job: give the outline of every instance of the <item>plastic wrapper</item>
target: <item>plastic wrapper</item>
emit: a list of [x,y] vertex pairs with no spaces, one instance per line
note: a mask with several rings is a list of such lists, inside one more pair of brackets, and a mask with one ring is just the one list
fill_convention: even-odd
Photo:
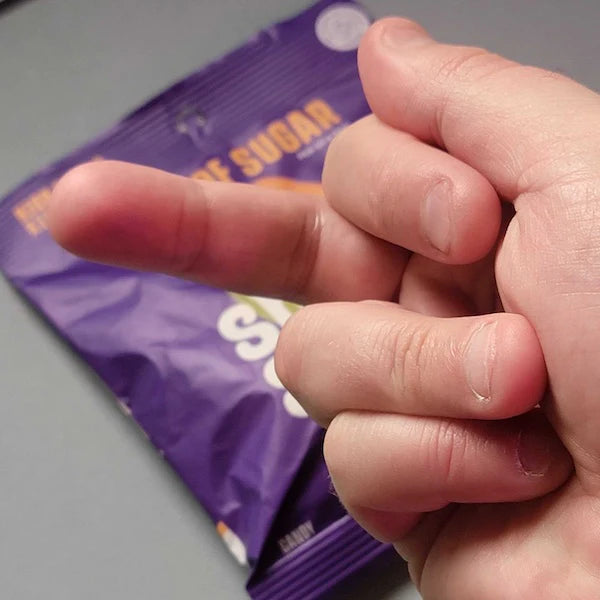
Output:
[[370,20],[357,3],[321,1],[294,19],[270,27],[227,56],[181,81],[128,116],[106,134],[31,177],[0,203],[0,266],[5,275],[104,380],[123,407],[182,478],[214,520],[217,531],[239,562],[250,566],[248,592],[255,599],[309,599],[319,597],[334,584],[389,549],[365,534],[347,515],[331,491],[321,451],[323,434],[276,378],[272,360],[278,333],[294,306],[278,300],[242,296],[153,273],[142,273],[95,264],[71,255],[54,244],[45,227],[45,211],[53,184],[71,167],[90,160],[116,159],[142,164],[201,179],[234,180],[319,193],[320,174],[327,144],[342,128],[368,112],[356,69],[356,47]]

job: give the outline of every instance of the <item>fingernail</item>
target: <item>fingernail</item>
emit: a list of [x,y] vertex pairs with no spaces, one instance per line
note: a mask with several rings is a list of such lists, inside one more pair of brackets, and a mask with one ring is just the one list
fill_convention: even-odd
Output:
[[381,36],[381,40],[385,46],[393,50],[404,50],[405,42],[417,39],[427,39],[428,35],[420,26],[413,22],[405,19],[396,18],[385,23],[385,27]]
[[444,254],[448,254],[450,250],[452,224],[451,220],[452,212],[452,187],[450,181],[444,180],[435,185],[426,196],[422,205],[421,217],[423,233],[432,246]]
[[466,378],[469,386],[478,400],[485,401],[490,399],[491,393],[491,379],[493,364],[495,356],[495,346],[496,322],[482,324],[472,335],[468,342],[465,358],[465,364]]
[[520,435],[517,448],[518,458],[521,467],[525,473],[529,475],[540,476],[545,474],[549,469],[551,462],[551,456],[549,442],[546,437],[534,432],[523,430]]

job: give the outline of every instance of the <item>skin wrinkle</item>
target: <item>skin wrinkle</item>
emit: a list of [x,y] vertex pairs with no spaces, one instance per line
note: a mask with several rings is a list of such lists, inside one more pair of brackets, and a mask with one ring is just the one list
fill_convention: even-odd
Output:
[[188,202],[190,201],[187,194],[179,199],[179,208],[172,238],[172,243],[171,248],[166,255],[171,257],[169,261],[168,270],[177,273],[183,273],[185,270],[186,260],[182,260],[182,253],[181,246],[183,237],[182,235],[184,222],[186,218]]
[[458,363],[463,354],[463,345],[460,343],[453,337],[452,337],[449,344],[447,354],[448,352],[449,360],[450,364],[454,363]]
[[385,152],[381,153],[368,175],[370,181],[365,198],[368,209],[371,233],[378,232],[388,235],[390,228],[398,224],[397,211],[404,208],[397,202],[398,194],[398,182],[396,174],[396,166],[402,163],[402,146],[390,143],[387,147]]
[[[389,328],[389,323],[382,319],[371,324],[367,332],[361,323],[354,327],[349,334],[348,342],[353,351],[349,354],[352,358],[349,369],[340,368],[340,377],[342,382],[349,382],[351,388],[354,382],[362,381],[365,363],[376,365],[372,371],[385,374],[382,381],[387,382],[391,376],[393,367],[390,361],[390,355],[387,349]],[[387,387],[384,382],[379,388],[385,391]],[[377,376],[377,381],[381,380]]]
[[384,375],[382,379],[385,382],[382,387],[383,391],[391,389],[396,397],[411,397],[418,396],[420,388],[419,375],[426,368],[422,356],[431,334],[428,325],[417,328],[406,326],[402,326],[387,319],[381,319],[373,323],[365,336],[361,327],[356,333],[365,340],[364,345],[359,341],[362,352],[357,353],[356,362],[363,365],[365,359],[371,361],[375,356],[376,372]]
[[528,194],[541,193],[549,201],[552,197],[552,192],[565,186],[581,183],[589,183],[591,177],[597,177],[596,173],[591,170],[588,164],[589,160],[589,150],[576,150],[576,141],[566,136],[560,139],[548,141],[546,150],[526,167],[522,168],[516,184],[516,193],[515,198]]
[[[510,194],[503,190],[506,197],[511,198],[517,198],[521,193],[533,190],[533,178],[526,176],[531,167],[524,167],[520,164],[522,160],[516,158],[513,150],[506,148],[507,156],[513,155],[513,160],[506,161],[505,174],[514,173],[513,180],[517,182]],[[443,139],[452,139],[459,136],[446,123],[455,103],[454,97],[457,92],[452,86],[446,86],[452,89],[436,106],[436,114],[433,122],[437,131],[435,137]],[[537,165],[546,164],[552,157],[561,156],[562,162],[557,158],[552,161],[564,168],[564,152],[557,152],[555,146],[560,144],[564,146],[575,137],[580,141],[579,136],[565,135],[557,139],[554,128],[550,128],[552,132],[547,134],[546,138],[539,139],[539,147],[544,148],[543,156],[534,160],[531,170]],[[493,77],[508,70],[532,70],[534,76],[540,73],[547,75],[551,79],[553,74],[536,67],[528,67],[509,62],[505,67],[486,73],[483,77],[489,76]],[[493,136],[482,135],[484,145],[494,145],[495,149],[494,154],[498,152],[498,140]],[[478,105],[478,112],[486,112],[482,105],[486,104],[476,97],[469,99],[472,104]],[[491,55],[485,56],[477,52],[473,57],[467,57],[468,60],[483,58],[488,61]],[[518,122],[512,111],[509,116],[517,128]],[[562,111],[555,117],[562,123],[564,116]],[[585,134],[590,137],[590,144],[596,140],[590,134],[588,128]],[[466,110],[464,100],[458,103],[462,110]],[[543,136],[545,129],[536,131],[536,136]],[[529,127],[531,121],[527,120],[522,123],[523,127]],[[497,120],[506,120],[506,115],[499,114]],[[448,119],[452,123],[458,119],[453,116]],[[544,113],[544,121],[548,121],[549,117]],[[491,115],[487,114],[485,120],[489,121]],[[460,142],[454,145],[458,147],[463,146]],[[455,154],[460,158],[460,151]],[[449,150],[454,153],[452,146]],[[547,165],[544,173],[548,172]],[[495,57],[500,61],[502,57]],[[539,156],[539,151],[535,156]]]
[[590,265],[590,259],[600,256],[600,232],[597,225],[600,217],[600,187],[595,181],[595,185],[588,185],[577,195],[573,193],[573,196],[579,196],[577,200],[566,204],[564,208],[566,212],[565,219],[568,223],[576,224],[579,231],[572,241],[576,244],[572,248],[573,252],[579,252],[586,251],[592,255],[589,258],[586,262]]
[[[507,182],[516,181],[522,169],[519,153],[522,149],[514,143],[509,144],[497,139],[493,132],[497,125],[506,121],[507,115],[497,109],[491,110],[486,104],[486,100],[473,95],[459,101],[454,97],[460,92],[453,90],[438,100],[435,109],[435,113],[430,126],[435,131],[434,137],[448,152],[459,159],[464,160],[464,153],[462,149],[466,147],[480,149],[475,153],[479,156],[494,156],[492,171],[496,170],[499,162],[503,165],[504,177],[501,185],[496,185],[496,191],[506,198],[513,199],[518,195],[518,188]],[[474,139],[471,132],[465,132],[457,131],[455,123],[463,121],[454,113],[473,112],[474,108],[482,115],[481,122],[487,124],[486,129]],[[442,140],[452,140],[450,146]],[[498,157],[502,149],[503,159]],[[483,172],[489,169],[478,169]],[[529,124],[525,122],[523,126]]]
[[[461,149],[469,146],[474,155],[482,157],[477,166],[481,173],[492,172],[501,164],[504,175],[502,182],[497,182],[495,186],[496,191],[501,198],[512,202],[517,195],[517,188],[512,183],[518,176],[521,170],[519,154],[520,150],[519,146],[497,138],[494,132],[498,125],[506,120],[505,115],[495,112],[486,114],[484,122],[487,126],[481,125],[484,129],[479,137],[474,139],[467,133],[452,131],[452,146],[449,150],[452,154],[462,160],[466,159]],[[488,163],[485,157],[494,156]]]
[[364,366],[364,362],[369,359],[366,353],[361,360],[356,358],[348,362],[341,358],[344,354],[345,348],[353,346],[357,338],[361,340],[360,332],[356,335],[353,333],[349,333],[347,339],[342,342],[347,342],[343,345],[332,340],[327,344],[333,346],[334,354],[339,361],[339,367],[334,370],[336,374],[336,386],[340,388],[352,388],[355,382],[359,381],[363,378]]
[[[444,488],[449,487],[451,490],[456,481],[460,482],[462,473],[462,467],[467,450],[468,440],[463,431],[457,429],[452,421],[448,420],[442,420],[437,429],[432,429],[427,447],[430,455],[429,460],[431,464],[435,465],[433,470],[440,473],[443,478],[441,485]],[[446,498],[444,503],[448,503],[453,500]]]
[[193,246],[194,250],[190,253],[182,253],[179,259],[180,263],[179,269],[175,272],[184,278],[193,278],[199,266],[202,262],[206,262],[206,250],[211,234],[211,208],[214,204],[214,197],[211,196],[206,187],[196,182],[194,186],[190,186],[189,191],[186,196],[182,197],[177,229],[177,234],[180,239],[176,244],[179,252],[181,252],[181,240],[185,239],[183,233],[186,222],[185,217],[192,202],[198,202],[198,196],[204,206],[202,224],[202,231],[194,233],[195,243]]
[[[446,127],[446,118],[454,105],[457,88],[454,84],[454,79],[468,79],[474,70],[481,67],[481,63],[488,64],[490,55],[487,51],[481,48],[462,48],[460,53],[451,48],[455,52],[449,52],[447,58],[437,65],[437,71],[423,85],[430,85],[432,81],[437,90],[437,100],[433,117],[430,126],[431,136],[439,147],[446,149],[444,140],[450,139],[445,135]],[[417,77],[422,78],[422,74],[418,72]]]
[[[440,147],[448,146],[443,142],[456,136],[445,133],[454,129],[447,124],[450,116],[450,123],[456,119],[452,113],[457,106],[461,106],[461,112],[465,109],[464,105],[472,104],[478,106],[478,113],[486,112],[486,104],[480,98],[469,96],[467,101],[463,98],[457,103],[457,96],[467,93],[461,88],[461,80],[465,82],[480,81],[490,78],[495,79],[499,73],[521,67],[519,64],[505,61],[507,60],[482,48],[463,47],[459,48],[449,46],[449,58],[443,61],[433,76],[423,83],[424,86],[431,85],[432,80],[437,89],[435,111],[431,119],[432,137]],[[488,144],[499,145],[496,136],[483,135],[482,139]],[[445,147],[449,152],[461,158],[460,152],[454,152],[453,148]],[[483,71],[477,77],[473,77],[473,72],[477,70]],[[505,115],[499,114],[497,120],[503,120]],[[486,121],[490,119],[490,114],[486,114],[486,119],[480,119]],[[422,73],[418,73],[418,77],[422,80]],[[463,144],[452,144],[458,147]]]
[[[572,292],[577,292],[579,288],[587,291],[590,284],[595,282],[596,276],[590,266],[600,266],[600,231],[593,225],[600,208],[596,202],[591,203],[583,199],[561,206],[556,202],[539,200],[540,196],[547,197],[539,191],[533,194],[534,201],[525,202],[517,212],[516,219],[519,230],[519,237],[523,236],[529,248],[534,248],[537,257],[546,256],[543,262],[545,271],[532,274],[535,278],[531,285],[547,282],[546,288],[550,289],[552,294],[560,294],[564,288]],[[559,248],[554,240],[561,238],[560,229],[566,225],[572,230],[580,229],[580,234],[568,237]],[[545,226],[558,222],[554,214],[561,210],[560,228]],[[587,255],[584,261],[579,257],[583,252]],[[590,192],[595,194],[595,185]],[[504,272],[501,264],[500,273]]]
[[[449,47],[450,51],[444,55],[436,66],[431,78],[432,83],[442,89],[446,89],[449,87],[456,89],[456,82],[460,83],[465,81],[482,80],[490,75],[496,75],[497,71],[496,66],[491,70],[494,55],[490,54],[486,49],[478,47],[465,47],[458,49],[454,47]],[[500,58],[496,55],[496,59]]]
[[[291,252],[288,266],[286,270],[286,280],[283,289],[291,290],[291,296],[301,303],[305,303],[307,295],[306,291],[310,288],[318,262],[321,245],[323,226],[323,210],[317,207],[304,217],[302,226],[298,233],[298,237]],[[297,272],[298,265],[303,267]]]
[[427,354],[426,350],[432,337],[430,326],[423,326],[418,328],[410,327],[404,332],[408,335],[403,341],[399,333],[393,340],[392,352],[393,368],[391,372],[393,385],[399,394],[412,396],[420,403],[422,399],[420,398],[422,387],[421,376],[423,372],[428,371],[428,365],[424,358]]

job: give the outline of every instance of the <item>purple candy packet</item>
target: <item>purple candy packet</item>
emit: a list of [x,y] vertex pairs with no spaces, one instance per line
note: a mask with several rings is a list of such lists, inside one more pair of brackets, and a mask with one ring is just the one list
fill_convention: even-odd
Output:
[[323,0],[295,18],[266,29],[231,54],[184,79],[125,118],[106,134],[33,176],[0,202],[0,267],[7,277],[106,382],[123,408],[133,418],[210,514],[219,533],[239,562],[252,567],[247,589],[254,599],[307,600],[319,597],[336,583],[389,549],[358,528],[331,492],[321,450],[323,434],[275,377],[273,354],[279,330],[295,306],[278,300],[243,296],[152,273],[142,273],[95,264],[76,258],[57,246],[46,232],[45,209],[54,183],[71,167],[90,160],[115,159],[143,164],[202,179],[246,181],[263,185],[317,192],[327,143],[345,126],[369,112],[357,74],[355,49],[370,20],[358,3]]

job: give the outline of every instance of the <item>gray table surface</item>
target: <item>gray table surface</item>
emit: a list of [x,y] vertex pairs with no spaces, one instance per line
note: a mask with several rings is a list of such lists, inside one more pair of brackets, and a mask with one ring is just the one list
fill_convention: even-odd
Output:
[[[246,572],[237,566],[214,533],[213,526],[186,489],[119,410],[104,387],[4,282],[0,284],[0,597],[12,600],[137,599],[149,600],[215,598],[230,600],[246,598],[243,586]],[[32,172],[104,130],[120,116],[177,79],[242,42],[261,27],[296,13],[309,4],[308,0],[102,0],[31,0],[3,3],[0,12],[0,196]],[[549,1],[495,0],[364,0],[374,15],[401,14],[420,20],[436,37],[447,41],[481,45],[514,58],[564,72],[596,89],[600,86],[598,27],[600,23],[600,3],[596,0]],[[334,594],[337,599],[409,600],[420,597],[408,582],[400,560],[352,581]]]

